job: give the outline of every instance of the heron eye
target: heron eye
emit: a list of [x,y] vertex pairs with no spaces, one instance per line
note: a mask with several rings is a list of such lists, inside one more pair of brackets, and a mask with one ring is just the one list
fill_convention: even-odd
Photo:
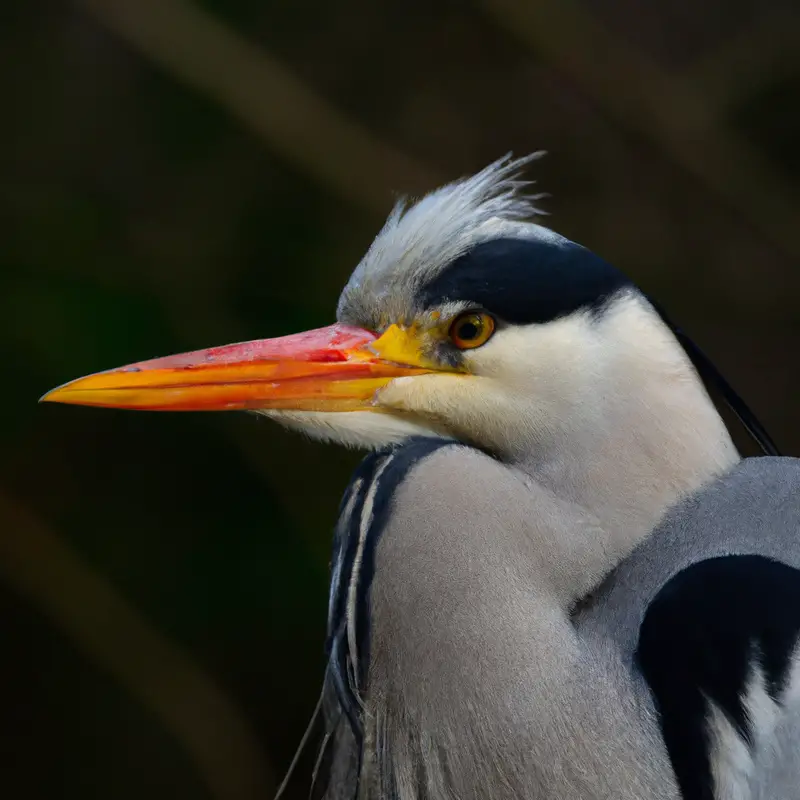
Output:
[[457,317],[450,326],[449,335],[452,342],[460,349],[470,349],[478,347],[486,343],[493,333],[495,328],[495,321],[488,313],[468,312]]

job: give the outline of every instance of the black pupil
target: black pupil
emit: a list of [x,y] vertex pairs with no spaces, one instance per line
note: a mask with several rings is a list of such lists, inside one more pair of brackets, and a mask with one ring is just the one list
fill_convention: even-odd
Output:
[[477,321],[471,320],[467,320],[460,323],[458,327],[458,337],[463,340],[468,341],[476,339],[480,334],[480,325]]

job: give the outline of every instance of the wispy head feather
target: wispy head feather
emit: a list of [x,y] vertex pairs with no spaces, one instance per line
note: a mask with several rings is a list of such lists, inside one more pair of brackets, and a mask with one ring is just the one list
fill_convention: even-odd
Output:
[[522,192],[534,182],[520,180],[519,175],[525,166],[544,155],[543,150],[522,158],[513,159],[510,154],[494,162],[473,176],[445,185],[412,204],[404,198],[396,204],[382,229],[353,273],[339,300],[338,316],[341,321],[377,328],[382,320],[375,317],[378,311],[382,317],[399,317],[409,312],[411,297],[417,287],[427,282],[478,242],[501,235],[522,235],[532,217],[545,213],[535,206],[535,201],[546,195]]

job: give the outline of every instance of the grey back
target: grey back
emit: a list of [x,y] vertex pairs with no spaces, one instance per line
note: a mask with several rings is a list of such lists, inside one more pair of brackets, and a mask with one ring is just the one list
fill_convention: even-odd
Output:
[[649,604],[669,579],[688,566],[704,559],[727,555],[761,555],[800,569],[800,459],[771,457],[745,459],[728,473],[715,481],[699,493],[685,500],[672,509],[654,531],[606,580],[592,595],[575,616],[574,621],[582,637],[589,639],[601,638],[613,643],[627,666],[632,666],[640,627]]

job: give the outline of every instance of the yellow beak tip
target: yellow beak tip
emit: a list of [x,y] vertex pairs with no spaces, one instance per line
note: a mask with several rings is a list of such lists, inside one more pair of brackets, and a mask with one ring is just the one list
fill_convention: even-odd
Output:
[[60,387],[51,390],[42,395],[37,402],[40,403],[54,403],[71,404],[69,397],[69,393],[63,391]]

